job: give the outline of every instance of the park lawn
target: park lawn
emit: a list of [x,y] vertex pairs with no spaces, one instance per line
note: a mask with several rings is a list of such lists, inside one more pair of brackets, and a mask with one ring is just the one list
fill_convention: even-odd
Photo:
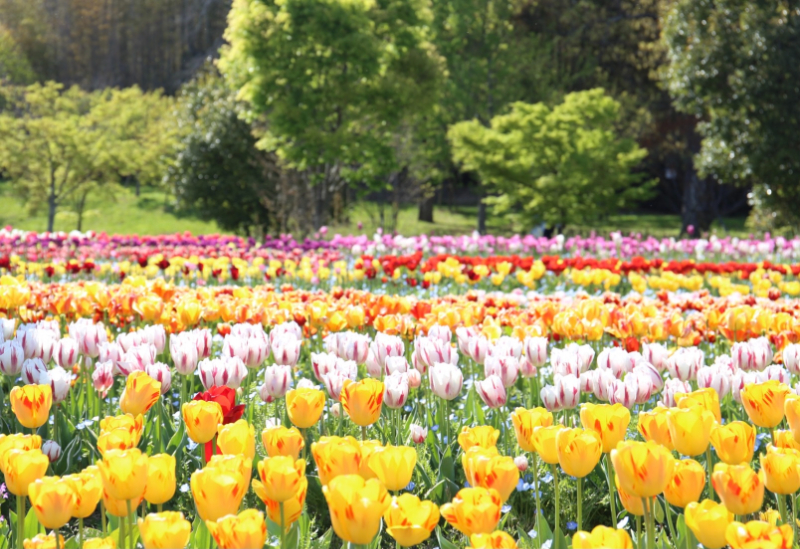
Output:
[[[222,232],[214,221],[208,222],[191,216],[177,215],[171,207],[171,196],[162,189],[144,188],[138,198],[132,189],[122,187],[113,196],[99,195],[90,198],[84,215],[83,230],[121,234],[140,234],[144,235],[167,234],[188,231],[194,234],[209,234]],[[397,232],[404,235],[456,235],[472,233],[476,229],[477,207],[436,206],[434,213],[434,223],[419,222],[417,206],[407,204],[399,212]],[[593,225],[567,227],[565,234],[577,234],[588,235],[592,230],[601,235],[617,230],[627,233],[638,233],[660,237],[678,236],[681,219],[676,215],[644,214],[618,214]],[[0,225],[41,232],[46,229],[46,207],[42,208],[31,217],[22,202],[13,194],[8,184],[0,184]],[[349,214],[350,223],[330,226],[329,234],[374,234],[379,226],[378,208],[375,204],[361,202],[354,205]],[[724,219],[725,227],[717,221],[711,231],[719,235],[747,236],[743,218]],[[524,229],[490,214],[487,224],[488,233],[508,236]],[[77,228],[77,215],[62,207],[56,215],[55,230],[70,231]],[[388,219],[390,207],[384,209]],[[360,221],[363,228],[357,228]]]
[[[99,195],[89,198],[83,221],[83,231],[90,230],[112,234],[137,234],[146,235],[167,234],[188,231],[194,234],[209,234],[221,232],[215,222],[206,222],[193,217],[179,216],[172,212],[169,205],[170,197],[161,190],[144,188],[138,198],[132,189],[122,188],[112,197]],[[29,216],[24,204],[12,194],[7,184],[0,186],[0,226],[4,227],[10,225],[16,228],[41,232],[47,229],[47,212],[44,206],[34,216]],[[65,208],[57,210],[54,230],[67,232],[77,229],[77,215]]]

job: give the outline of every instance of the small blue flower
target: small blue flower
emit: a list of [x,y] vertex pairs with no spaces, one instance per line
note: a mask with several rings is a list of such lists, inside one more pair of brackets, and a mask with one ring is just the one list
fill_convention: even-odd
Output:
[[551,473],[548,472],[546,475],[541,478],[541,481],[545,483],[550,483],[553,481],[553,477]]
[[501,509],[501,512],[504,514],[508,513],[511,509],[512,507],[509,505],[503,505]]
[[467,481],[464,482],[464,487],[466,488],[470,488],[471,486],[469,482]]
[[573,521],[569,521],[566,526],[569,531],[573,531],[577,529],[577,522]]
[[404,407],[404,411],[409,412],[409,413],[413,411],[413,408],[409,405],[407,405]]
[[187,484],[182,484],[180,487],[180,492],[183,493],[187,493],[190,489],[189,485]]
[[403,489],[406,491],[413,491],[415,487],[415,483],[412,481]]
[[433,425],[431,429],[433,432],[437,432],[439,429],[438,423],[437,425]]

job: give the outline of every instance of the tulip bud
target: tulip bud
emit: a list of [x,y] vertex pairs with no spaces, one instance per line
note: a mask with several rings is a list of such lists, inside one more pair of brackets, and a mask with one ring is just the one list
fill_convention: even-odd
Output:
[[505,405],[507,397],[506,389],[500,377],[496,375],[490,375],[485,380],[475,382],[475,387],[478,394],[486,405],[492,408],[498,408]]
[[394,373],[406,373],[409,369],[408,363],[404,357],[395,357],[391,356],[386,358],[385,363],[385,375],[389,376]]
[[[795,375],[800,375],[800,344],[789,344],[782,350],[783,363],[790,372]],[[0,368],[2,368],[2,364],[0,362]]]
[[465,355],[466,354],[478,364],[483,364],[483,363],[488,352],[489,344],[488,340],[482,334],[468,339]]
[[13,340],[11,341],[6,341],[0,345],[0,370],[3,374],[14,378],[19,375],[22,370],[23,363],[25,359],[24,350],[18,341]]
[[166,346],[166,333],[163,325],[157,324],[147,325],[141,332],[143,341],[154,346],[159,354],[163,352]]
[[350,378],[335,370],[324,375],[322,381],[330,397],[334,400],[339,401],[341,392],[345,380]]
[[633,370],[633,364],[627,351],[617,347],[604,349],[600,354],[597,360],[598,368],[606,369],[611,371],[617,379],[621,379],[622,375]]
[[63,338],[57,342],[54,351],[55,362],[60,366],[64,368],[70,368],[77,362],[79,351],[78,342],[71,338]]
[[688,393],[692,392],[692,388],[689,382],[676,379],[667,379],[664,385],[660,402],[667,408],[671,408],[676,406],[675,395],[677,393]]
[[544,365],[547,360],[547,339],[543,337],[526,337],[524,343],[525,353],[527,360],[533,367],[538,368]]
[[48,375],[50,379],[49,383],[52,391],[52,398],[54,403],[59,403],[66,399],[67,396],[71,387],[72,375],[68,372],[59,366],[49,371]]
[[341,414],[341,406],[339,402],[336,402],[331,406],[330,411],[334,418],[339,418]]
[[192,374],[196,370],[198,363],[198,352],[194,341],[189,340],[188,338],[178,339],[173,335],[170,340],[170,353],[178,373],[185,376]]
[[645,343],[642,348],[642,357],[656,368],[660,372],[662,372],[666,366],[667,361],[669,357],[669,352],[667,348],[658,343]]
[[382,368],[381,364],[378,359],[376,354],[370,348],[368,355],[365,365],[366,365],[367,373],[370,377],[378,378],[381,376]]
[[437,396],[446,400],[452,400],[460,394],[463,383],[463,375],[460,369],[452,364],[441,363],[432,365],[429,374],[429,381],[432,392]]
[[247,361],[249,350],[248,340],[244,337],[232,335],[228,335],[224,340],[223,344],[222,355],[224,356],[237,357],[244,363]]
[[57,461],[60,457],[62,451],[60,445],[56,441],[48,440],[43,443],[41,450],[43,454],[47,456],[50,462],[53,463]]
[[460,352],[468,356],[470,356],[468,349],[470,339],[479,335],[479,332],[475,326],[467,327],[457,327],[456,330],[457,345]]
[[333,369],[335,368],[337,357],[334,353],[317,353],[311,352],[311,365],[315,376],[319,381],[323,381],[323,376]]
[[555,387],[551,385],[545,385],[540,391],[540,397],[546,409],[551,412],[558,411],[562,409],[558,393],[556,391]]
[[294,367],[297,363],[299,358],[302,341],[298,338],[287,335],[279,337],[275,337],[272,341],[271,346],[274,362],[280,365],[285,365]]
[[573,375],[568,375],[566,376],[560,376],[554,380],[555,382],[555,389],[559,396],[560,406],[565,409],[569,409],[574,408],[578,404],[580,397],[580,382],[579,378]]
[[169,368],[166,364],[160,362],[156,362],[153,364],[145,366],[145,372],[152,378],[160,382],[161,386],[160,393],[163,395],[170,391],[171,385],[171,372]]
[[112,362],[97,362],[94,370],[92,374],[92,381],[94,389],[100,393],[103,398],[104,398],[114,382],[113,375],[113,366]]
[[401,408],[405,403],[409,394],[408,374],[395,372],[385,378],[384,403],[391,408],[396,409]]
[[420,387],[422,379],[419,371],[415,369],[410,369],[407,373],[409,387],[415,389]]
[[519,361],[515,357],[506,355],[507,356],[488,356],[485,358],[484,365],[485,376],[488,377],[494,375],[499,377],[506,388],[513,386],[519,376]]
[[695,379],[699,368],[704,365],[704,355],[703,351],[696,347],[681,347],[667,360],[666,367],[671,377],[678,380],[685,381]]
[[449,326],[443,325],[434,324],[428,328],[427,336],[430,338],[437,339],[443,342],[445,342],[449,345],[452,338],[452,334],[451,330]]
[[305,388],[316,389],[317,387],[310,379],[304,378],[302,378],[298,380],[296,387],[298,389]]
[[266,369],[264,389],[268,395],[274,398],[283,398],[291,385],[292,375],[290,366],[284,366],[274,364]]
[[0,331],[2,331],[3,338],[5,341],[9,341],[13,339],[14,335],[14,331],[16,323],[16,319],[10,318],[0,318]]
[[525,472],[528,468],[529,465],[527,457],[523,455],[520,455],[514,458],[514,462],[520,472]]
[[428,433],[427,427],[424,427],[417,424],[410,424],[410,430],[411,440],[416,444],[420,444],[424,443],[427,437]]
[[46,367],[41,358],[29,358],[24,361],[22,365],[21,376],[25,384],[49,384],[50,382],[48,372]]
[[248,349],[245,364],[248,368],[255,369],[260,367],[266,359],[269,354],[270,348],[266,335],[263,331],[259,331],[261,335],[256,335],[252,336],[247,339]]
[[761,371],[763,370],[772,363],[773,353],[771,345],[768,339],[764,337],[759,337],[748,342],[753,352],[753,365],[755,369]]

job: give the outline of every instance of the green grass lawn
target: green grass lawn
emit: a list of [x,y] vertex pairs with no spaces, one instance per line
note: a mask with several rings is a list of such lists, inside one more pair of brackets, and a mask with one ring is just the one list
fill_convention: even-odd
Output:
[[[144,188],[138,198],[130,188],[121,188],[114,196],[98,195],[90,198],[84,215],[83,230],[123,234],[163,234],[189,231],[195,234],[207,234],[221,232],[215,223],[175,214],[170,204],[171,197],[162,190]],[[428,234],[432,235],[469,234],[476,229],[477,207],[435,207],[433,223],[419,222],[417,207],[409,204],[401,209],[398,219],[397,232],[406,235]],[[591,226],[567,226],[566,234],[589,234],[593,229],[599,234],[607,234],[614,229],[625,233],[638,232],[659,237],[677,236],[680,229],[680,217],[675,215],[639,214],[619,214]],[[0,184],[0,227],[9,225],[22,229],[40,231],[46,230],[46,208],[42,207],[35,215],[29,216],[24,204],[12,193],[8,184]],[[378,207],[374,204],[362,202],[351,208],[348,225],[331,225],[329,234],[338,233],[348,235],[365,233],[372,236],[379,225]],[[747,236],[743,218],[724,219],[724,227],[718,221],[711,231],[721,236],[727,234]],[[508,235],[523,229],[504,220],[490,215],[486,227],[491,234]],[[77,228],[77,216],[67,208],[61,208],[57,214],[55,230],[70,231]],[[387,206],[384,211],[388,221],[391,208]],[[357,228],[360,221],[363,229]]]
[[[196,218],[175,215],[169,206],[169,196],[165,197],[164,191],[144,188],[138,198],[132,189],[123,188],[112,197],[95,196],[89,198],[83,221],[83,230],[105,231],[110,234],[133,234],[154,235],[190,231],[194,234],[207,234],[220,232],[215,222],[204,222]],[[17,228],[42,232],[47,229],[47,213],[45,205],[33,216],[29,216],[24,204],[12,194],[7,185],[1,185],[0,190],[0,226],[12,225]],[[77,229],[77,215],[63,207],[56,214],[55,231],[69,231]]]

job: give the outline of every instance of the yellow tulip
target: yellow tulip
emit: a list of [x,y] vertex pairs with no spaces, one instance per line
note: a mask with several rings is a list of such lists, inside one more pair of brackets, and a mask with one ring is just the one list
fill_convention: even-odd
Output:
[[473,534],[470,538],[470,549],[516,549],[518,547],[514,538],[505,532],[501,531],[496,531],[488,534]]
[[776,448],[789,448],[797,450],[800,450],[800,443],[797,442],[791,430],[776,430],[772,432]]
[[665,447],[670,451],[675,450],[668,425],[667,420],[668,408],[657,407],[647,412],[640,412],[638,419],[638,430],[645,440],[652,441]]
[[369,466],[389,491],[398,491],[408,486],[411,481],[416,463],[417,454],[415,449],[407,446],[390,446],[374,451],[369,458]]
[[57,546],[55,535],[54,533],[48,534],[43,534],[39,533],[33,538],[23,540],[23,549],[56,549],[56,547],[64,547],[64,540],[63,536],[59,534],[59,543]]
[[168,511],[159,513],[150,513],[143,519],[139,518],[137,522],[142,541],[145,549],[171,549],[184,548],[188,544],[192,528],[190,522],[186,520],[181,512]]
[[242,487],[245,479],[242,473],[231,468],[211,467],[206,468],[196,471],[191,476],[190,485],[200,518],[205,521],[215,521],[224,516],[236,513],[245,494],[246,488]]
[[359,442],[361,457],[361,463],[358,472],[365,480],[369,480],[371,478],[378,478],[378,476],[370,465],[370,460],[372,455],[379,450],[384,449],[379,440],[365,440]]
[[184,299],[176,304],[176,311],[181,324],[187,328],[195,326],[199,321],[204,311],[203,306],[195,299]]
[[718,495],[729,511],[737,515],[745,515],[756,512],[761,509],[764,497],[765,479],[765,474],[763,470],[756,473],[748,464],[736,465],[717,463],[712,474],[712,485]]
[[706,483],[706,472],[703,466],[695,460],[689,459],[675,460],[675,467],[670,481],[664,490],[665,497],[669,503],[677,507],[684,508],[690,503],[698,501],[702,493]]
[[361,447],[354,437],[320,437],[319,441],[312,444],[311,451],[317,466],[320,482],[324,485],[328,484],[333,478],[340,475],[359,474],[362,460]]
[[289,456],[298,459],[302,450],[305,446],[305,442],[299,430],[295,427],[288,428],[281,426],[265,428],[262,432],[262,442],[266,452],[269,457],[284,456]]
[[602,442],[600,436],[594,431],[575,428],[568,428],[559,431],[556,435],[556,446],[559,463],[567,474],[581,479],[589,474],[599,462],[602,455]]
[[224,472],[231,472],[241,478],[240,489],[241,493],[246,493],[251,481],[252,471],[252,461],[244,458],[244,456],[236,455],[230,455],[218,454],[213,456],[206,465],[206,469],[210,469],[214,468]]
[[467,479],[471,486],[496,489],[505,503],[518,484],[520,476],[519,471],[511,456],[499,456],[496,448],[486,449],[479,447],[473,447],[463,454],[462,462]]
[[615,474],[615,485],[617,488],[617,492],[624,509],[629,513],[636,516],[644,516],[644,508],[643,499],[624,490],[621,486],[619,476]]
[[[304,504],[306,498],[307,490],[301,487],[293,497],[283,503],[283,512],[284,530],[288,531],[293,523],[299,519],[302,513]],[[261,498],[266,507],[268,516],[271,521],[276,524],[280,524],[281,519],[280,504],[276,501],[265,498],[265,494],[259,493],[256,489],[256,494]]]
[[697,406],[687,409],[671,408],[667,413],[667,422],[674,447],[680,454],[693,457],[703,454],[708,447],[710,439],[710,433],[715,423],[713,414],[701,407]]
[[721,422],[721,413],[718,392],[714,389],[710,387],[696,390],[690,393],[675,393],[674,398],[678,408],[685,409],[695,406],[699,406],[711,412],[717,422]]
[[559,463],[558,453],[556,443],[557,433],[566,428],[562,424],[557,424],[549,427],[538,427],[534,429],[533,436],[534,447],[538,455],[545,463],[553,465]]
[[535,452],[535,448],[533,442],[533,430],[537,427],[548,427],[553,425],[553,414],[545,409],[540,407],[532,409],[526,409],[519,407],[510,415],[513,423],[518,444],[523,451],[530,452]]
[[754,383],[745,385],[740,392],[742,404],[751,421],[759,427],[772,429],[780,423],[784,416],[784,404],[786,395],[790,393],[789,387],[775,380],[769,380],[761,383]]
[[58,477],[44,477],[33,482],[29,487],[29,496],[33,509],[40,524],[44,527],[50,529],[57,529],[62,527],[70,520],[75,503],[75,495],[69,483]]
[[255,456],[255,431],[253,426],[249,425],[246,420],[241,419],[233,423],[221,426],[219,429],[217,443],[223,454],[239,454],[244,455],[248,460],[253,460]]
[[148,474],[145,497],[148,503],[155,505],[166,503],[173,497],[176,487],[176,461],[175,457],[169,454],[157,454],[149,458],[148,463]]
[[391,505],[384,514],[384,519],[388,533],[401,547],[410,547],[420,544],[429,538],[431,533],[438,523],[440,515],[438,507],[431,501],[422,501],[417,497],[411,494],[405,493],[392,499]]
[[734,421],[723,425],[716,425],[712,428],[710,436],[710,441],[721,461],[731,465],[736,465],[742,463],[749,463],[752,459],[755,446],[756,429],[751,425],[742,421]]
[[787,421],[796,441],[800,443],[800,396],[791,393],[786,396],[784,404],[784,411]]
[[103,488],[102,479],[96,467],[92,466],[77,474],[63,477],[63,480],[67,482],[71,487],[75,495],[75,504],[71,512],[72,517],[81,518],[87,518],[93,514],[103,494]]
[[364,545],[370,543],[378,532],[382,517],[391,504],[391,500],[386,490],[378,479],[364,480],[360,475],[342,475],[335,478],[327,485],[323,487],[323,493],[327,501],[334,531],[342,540],[359,545]]
[[87,539],[83,544],[83,549],[117,549],[116,542],[113,537],[108,537],[104,538],[95,538]]
[[792,525],[788,524],[780,526],[774,526],[766,522],[758,521],[750,521],[745,524],[738,522],[733,522],[727,526],[725,539],[732,549],[787,549],[793,547],[794,535]]
[[6,486],[11,493],[18,496],[29,496],[29,485],[46,474],[49,464],[49,458],[38,449],[26,450],[15,448],[7,450],[0,458],[4,462],[5,478]]
[[494,531],[499,523],[502,504],[501,496],[496,490],[477,487],[461,489],[451,502],[440,507],[441,514],[449,524],[467,536],[475,534],[488,534]]
[[767,489],[776,494],[786,495],[796,493],[800,488],[800,454],[797,450],[776,448],[772,445],[768,445],[766,454],[760,456],[761,469],[765,475],[765,483]]
[[146,413],[157,401],[160,398],[161,382],[154,379],[145,372],[141,371],[135,371],[128,375],[125,388],[119,400],[119,406],[122,411],[136,416],[137,415]]
[[287,413],[292,424],[301,429],[306,429],[316,424],[322,414],[325,402],[325,395],[321,390],[312,388],[299,388],[288,391],[286,395],[286,405]]
[[461,432],[458,436],[458,443],[465,452],[474,446],[478,446],[482,448],[491,448],[495,447],[500,434],[498,430],[491,426],[463,427]]
[[21,425],[30,429],[36,429],[47,422],[52,404],[52,393],[50,385],[26,385],[21,387],[17,386],[13,387],[10,393],[10,398],[11,408]]
[[182,405],[182,414],[188,435],[190,439],[199,444],[204,444],[211,441],[217,435],[219,427],[223,422],[223,412],[220,404],[212,401],[198,400],[193,400]]
[[103,492],[103,503],[107,512],[116,517],[121,518],[129,516],[128,509],[136,509],[144,500],[144,493],[138,499],[132,500],[122,500],[114,498],[111,496],[104,485]]
[[148,477],[148,456],[137,449],[129,450],[108,450],[98,463],[104,486],[112,498],[125,501],[139,499],[144,495],[146,489]]
[[686,524],[701,544],[709,549],[720,549],[726,545],[726,532],[728,525],[734,520],[734,515],[723,504],[706,499],[699,503],[695,502],[687,504],[684,514]]
[[383,383],[370,377],[357,382],[347,379],[343,385],[340,398],[343,409],[354,423],[361,426],[369,426],[376,422],[380,416],[385,388]]
[[675,466],[675,461],[668,450],[654,442],[623,441],[609,454],[621,487],[628,493],[639,498],[655,496],[663,492],[671,480]]
[[100,427],[101,433],[113,431],[117,429],[125,429],[132,435],[134,442],[133,447],[138,446],[143,430],[143,426],[144,420],[141,414],[134,416],[130,414],[124,414],[119,416],[110,416],[103,418],[100,422]]
[[261,481],[253,480],[254,489],[263,491],[266,497],[280,503],[292,498],[297,491],[306,487],[305,469],[306,463],[303,459],[296,460],[287,456],[278,456],[261,460],[258,464],[258,470]]
[[103,456],[107,450],[125,450],[137,447],[136,435],[128,430],[123,428],[119,428],[109,431],[102,431],[98,437],[96,444],[98,452]]
[[208,521],[206,525],[220,549],[247,549],[264,547],[267,536],[267,527],[263,513],[254,509],[247,509],[236,515],[229,515],[214,521]]
[[0,469],[5,475],[7,461],[5,458],[10,450],[15,449],[27,450],[40,449],[42,445],[41,437],[37,435],[30,435],[16,434],[6,435],[0,434]]
[[582,531],[576,533],[573,537],[572,549],[601,549],[605,548],[628,549],[633,549],[633,543],[628,533],[623,529],[617,529],[610,527],[599,525],[594,528],[591,533]]
[[585,429],[594,431],[601,437],[603,453],[608,453],[616,447],[617,443],[624,439],[630,419],[630,411],[621,404],[596,404],[586,403],[581,406],[580,413],[581,423]]

